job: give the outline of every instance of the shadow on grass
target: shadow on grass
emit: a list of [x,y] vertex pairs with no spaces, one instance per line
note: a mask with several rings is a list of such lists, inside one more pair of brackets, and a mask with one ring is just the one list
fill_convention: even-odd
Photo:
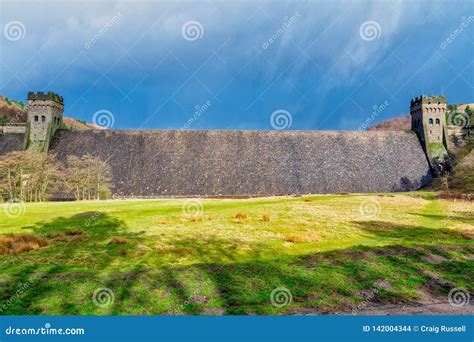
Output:
[[[88,298],[78,294],[81,290],[81,284],[88,284],[95,283],[97,287],[112,285],[113,281],[105,283],[99,275],[101,271],[107,269],[123,252],[132,249],[137,237],[127,233],[125,223],[102,212],[84,212],[70,217],[61,217],[52,221],[42,222],[32,226],[24,227],[32,230],[34,235],[38,235],[47,239],[51,242],[50,246],[34,252],[2,257],[0,268],[2,276],[0,283],[1,302],[8,304],[0,306],[0,314],[47,314],[51,307],[60,307],[59,311],[65,314],[77,314],[81,312],[82,300],[91,298],[92,293],[84,293]],[[106,242],[113,236],[120,236],[128,239],[133,242],[124,246],[110,245]],[[21,300],[12,300],[20,286],[26,286],[28,290],[21,294]],[[67,231],[81,231],[79,235],[69,236]],[[46,298],[50,298],[49,302],[45,302]],[[130,286],[125,282],[123,286]]]
[[436,220],[442,221],[445,220],[454,221],[458,221],[464,223],[468,223],[472,225],[474,225],[474,218],[472,217],[467,216],[467,215],[463,216],[455,215],[457,216],[449,215],[432,214],[416,213],[410,213],[411,215],[415,215],[426,218]]
[[[356,246],[350,248],[326,252],[316,252],[301,256],[289,255],[284,248],[269,251],[267,246],[254,245],[251,250],[242,251],[226,240],[199,240],[187,238],[173,241],[175,248],[166,253],[150,248],[141,254],[136,253],[141,244],[149,244],[153,237],[146,239],[140,235],[127,233],[127,227],[123,222],[104,213],[100,215],[90,212],[39,224],[30,228],[37,234],[46,237],[72,229],[81,229],[84,234],[67,242],[55,242],[49,247],[35,252],[1,258],[0,267],[1,314],[172,314],[176,313],[203,314],[210,308],[221,308],[225,314],[270,314],[314,312],[327,313],[355,307],[365,300],[364,293],[373,290],[381,280],[390,285],[381,289],[373,300],[378,304],[416,302],[416,292],[435,276],[473,290],[474,269],[472,261],[462,258],[466,254],[474,253],[470,240],[453,230],[402,225],[378,221],[354,222],[376,242],[386,242],[387,246],[380,247]],[[104,309],[95,306],[91,300],[93,290],[102,287],[112,288],[116,300]],[[277,287],[286,287],[291,293],[293,300],[288,306],[277,308],[271,305],[270,295]],[[440,249],[450,261],[446,263],[431,264],[422,258],[435,250]],[[110,245],[106,242],[113,236],[121,236],[129,241],[124,245]],[[5,304],[16,294],[19,285],[31,282],[27,289],[5,308]],[[154,298],[157,289],[165,294],[159,301]],[[439,289],[443,294],[448,289]],[[191,260],[180,262],[187,257]]]
[[[382,282],[387,284],[387,288],[378,289],[378,295],[373,304],[409,303],[417,301],[417,291],[426,291],[435,296],[446,294],[450,286],[463,286],[473,290],[474,269],[472,262],[462,257],[466,254],[472,254],[474,250],[470,240],[457,231],[446,229],[438,229],[416,226],[394,224],[380,221],[355,222],[359,228],[367,233],[377,242],[386,242],[386,246],[377,247],[359,246],[334,251],[315,253],[302,256],[280,256],[271,258],[255,256],[252,261],[224,263],[204,249],[196,248],[200,253],[194,256],[199,262],[200,270],[210,278],[226,314],[264,314],[286,312],[270,307],[270,295],[273,289],[283,286],[291,291],[294,301],[293,305],[287,308],[289,313],[307,311],[327,313],[353,307],[364,298],[364,291],[373,291],[377,283]],[[231,259],[230,252],[219,240],[202,242],[209,251],[219,251],[219,255],[226,260]],[[433,264],[423,258],[433,253],[442,253],[449,259],[448,263]],[[192,240],[180,240],[179,244],[189,246],[196,242]],[[436,285],[429,290],[425,285],[430,282]]]
[[397,224],[383,221],[356,221],[351,223],[353,223],[360,229],[368,233],[377,240],[383,240],[388,238],[393,239],[398,239],[402,243],[410,244],[417,243],[425,244],[440,241],[458,243],[468,242],[471,240],[458,231],[452,229],[442,228],[433,228],[421,226]]

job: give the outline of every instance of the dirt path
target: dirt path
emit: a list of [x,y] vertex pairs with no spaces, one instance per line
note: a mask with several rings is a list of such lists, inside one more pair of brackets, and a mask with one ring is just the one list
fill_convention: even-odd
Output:
[[461,307],[455,307],[447,303],[436,303],[413,305],[386,305],[378,307],[366,308],[356,312],[349,311],[347,312],[336,312],[335,315],[464,315],[474,315],[474,301],[471,301],[469,304]]

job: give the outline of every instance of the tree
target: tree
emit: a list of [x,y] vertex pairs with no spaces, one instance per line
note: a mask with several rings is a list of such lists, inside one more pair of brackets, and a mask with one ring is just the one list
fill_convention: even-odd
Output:
[[453,178],[452,183],[456,188],[464,192],[469,193],[474,193],[474,151],[471,151],[462,161],[455,169]]
[[60,168],[54,156],[26,151],[12,152],[4,156],[0,157],[0,190],[6,200],[18,200],[27,202],[48,200],[50,193],[60,178]]
[[110,196],[111,178],[111,171],[108,164],[97,157],[86,155],[81,157],[71,156],[67,157],[66,166],[62,164],[52,155],[27,151],[12,152],[0,158],[0,194],[4,199],[28,202],[45,201],[49,199],[51,194],[70,192],[78,200],[104,199]]
[[104,199],[110,196],[111,178],[111,171],[108,163],[101,160],[100,158],[89,155],[86,155],[81,157],[71,156],[67,157],[65,172],[65,184],[67,188],[74,196],[78,200]]

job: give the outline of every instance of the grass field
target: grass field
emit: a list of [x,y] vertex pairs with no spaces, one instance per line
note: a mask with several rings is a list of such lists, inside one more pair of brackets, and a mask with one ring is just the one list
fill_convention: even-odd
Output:
[[409,303],[419,301],[428,296],[446,299],[448,291],[454,286],[474,291],[474,206],[473,202],[438,200],[430,193],[375,195],[326,195],[253,199],[163,200],[80,202],[27,204],[23,215],[13,218],[6,215],[6,204],[0,207],[0,263],[0,314],[90,314],[94,315],[117,314],[284,314],[329,313],[341,310],[359,309],[385,303]]

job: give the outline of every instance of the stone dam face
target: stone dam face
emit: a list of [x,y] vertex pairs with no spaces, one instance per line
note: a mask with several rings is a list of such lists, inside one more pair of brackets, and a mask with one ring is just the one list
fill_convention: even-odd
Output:
[[409,132],[380,132],[306,131],[230,131],[166,130],[144,131],[122,130],[98,130],[74,131],[60,130],[51,143],[50,153],[56,154],[59,159],[65,160],[68,155],[79,156],[89,154],[108,160],[113,172],[113,194],[119,196],[233,196],[357,192],[383,192],[416,190],[431,179],[430,169],[426,157],[415,133]]
[[13,134],[0,134],[0,156],[14,151],[18,151],[23,150],[24,146],[25,137],[25,133],[15,133]]

